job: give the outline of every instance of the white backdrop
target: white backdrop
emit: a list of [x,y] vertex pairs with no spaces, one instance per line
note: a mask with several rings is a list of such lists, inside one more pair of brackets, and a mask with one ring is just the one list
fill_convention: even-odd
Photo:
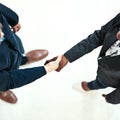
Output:
[[[104,99],[101,95],[102,93],[106,93],[110,91],[110,89],[96,91],[85,94],[77,92],[72,89],[72,85],[77,82],[80,82],[84,80],[90,81],[95,78],[96,74],[97,66],[97,57],[99,53],[99,48],[91,53],[72,63],[67,65],[60,73],[54,72],[47,75],[30,84],[23,87],[12,90],[18,98],[18,104],[13,105],[0,101],[0,120],[63,120],[120,120],[120,115],[119,117],[120,109],[120,105],[113,105],[106,103]],[[31,67],[36,66],[43,65],[46,60],[51,58],[59,54],[63,54],[65,52],[75,44],[86,37],[97,29],[98,29],[112,18],[119,13],[120,9],[120,1],[118,0],[69,0],[36,0],[32,1],[24,0],[1,0],[1,2],[11,8],[18,13],[22,27],[20,31],[17,34],[19,35],[23,42],[26,52],[32,49],[38,49],[36,48],[44,49],[48,49],[49,53],[48,57],[41,61],[31,65],[24,67]]]

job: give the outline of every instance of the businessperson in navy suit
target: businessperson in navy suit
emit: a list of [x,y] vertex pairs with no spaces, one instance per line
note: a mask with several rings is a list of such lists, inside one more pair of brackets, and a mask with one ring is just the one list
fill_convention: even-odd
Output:
[[[88,82],[84,81],[79,84],[77,84],[73,87],[76,89],[80,89],[78,88],[82,86],[83,90],[87,91],[100,89],[110,87],[116,88],[111,93],[107,94],[103,94],[103,95],[108,103],[116,104],[120,103],[120,53],[119,55],[120,49],[120,13],[117,15],[107,23],[106,24],[102,26],[100,30],[96,30],[85,39],[84,39],[75,45],[63,54],[62,57],[61,61],[57,70],[58,71],[60,71],[68,62],[71,63],[86,54],[99,47],[100,46],[102,46],[100,53],[98,57],[98,67],[96,79],[90,82]],[[57,58],[57,56],[45,62],[47,63]]]
[[44,58],[48,55],[48,51],[44,49],[40,49],[32,50],[29,52],[25,54],[24,53],[24,48],[22,44],[21,40],[16,34],[16,32],[20,30],[21,27],[19,22],[19,18],[17,14],[12,10],[6,6],[0,3],[0,37],[1,41],[0,42],[0,99],[10,103],[15,103],[17,102],[17,98],[12,91],[9,90],[12,89],[20,87],[30,83],[47,74],[47,73],[52,71],[56,69],[58,65],[60,58],[58,60],[44,66],[32,67],[34,68],[19,69],[20,64],[21,65],[30,63],[38,61]]

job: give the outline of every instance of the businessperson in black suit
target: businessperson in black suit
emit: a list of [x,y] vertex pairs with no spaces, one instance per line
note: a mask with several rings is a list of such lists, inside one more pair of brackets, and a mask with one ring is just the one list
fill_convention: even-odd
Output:
[[20,30],[21,26],[19,22],[19,18],[17,14],[12,10],[6,6],[0,3],[0,46],[0,99],[5,101],[9,103],[15,103],[17,102],[17,98],[12,91],[9,90],[12,89],[20,87],[30,83],[45,75],[49,72],[53,71],[54,70],[58,67],[58,65],[60,58],[59,56],[59,59],[44,66],[32,67],[34,68],[19,69],[19,66],[22,65],[27,64],[38,61],[44,58],[48,55],[48,51],[44,49],[40,49],[32,50],[29,52],[25,54],[24,53],[24,48],[22,44],[21,40],[16,34],[16,32]]
[[[120,103],[120,13],[117,15],[107,23],[106,24],[102,26],[100,30],[96,30],[85,39],[84,39],[75,45],[70,49],[63,54],[62,57],[61,61],[57,70],[58,71],[59,71],[69,63],[71,63],[76,60],[100,46],[102,46],[100,53],[98,57],[98,67],[96,79],[90,82],[88,82],[84,81],[79,84],[74,85],[74,88],[77,89],[82,86],[83,90],[87,92],[87,91],[101,89],[109,87],[115,88],[111,93],[107,94],[103,94],[103,96],[107,102],[112,104],[116,104]],[[45,62],[48,63],[57,58],[57,56]]]

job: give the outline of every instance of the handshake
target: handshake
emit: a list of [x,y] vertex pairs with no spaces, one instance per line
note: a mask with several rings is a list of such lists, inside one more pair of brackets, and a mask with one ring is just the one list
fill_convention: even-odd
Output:
[[48,60],[44,63],[46,71],[49,72],[53,71],[54,70],[58,72],[68,63],[68,59],[63,55],[59,56],[57,56],[49,60]]

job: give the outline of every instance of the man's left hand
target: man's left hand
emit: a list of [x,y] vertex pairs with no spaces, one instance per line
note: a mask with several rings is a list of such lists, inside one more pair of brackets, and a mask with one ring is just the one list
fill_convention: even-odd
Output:
[[13,29],[13,33],[14,31],[15,33],[19,31],[21,28],[21,26],[20,23],[17,24],[10,29]]

